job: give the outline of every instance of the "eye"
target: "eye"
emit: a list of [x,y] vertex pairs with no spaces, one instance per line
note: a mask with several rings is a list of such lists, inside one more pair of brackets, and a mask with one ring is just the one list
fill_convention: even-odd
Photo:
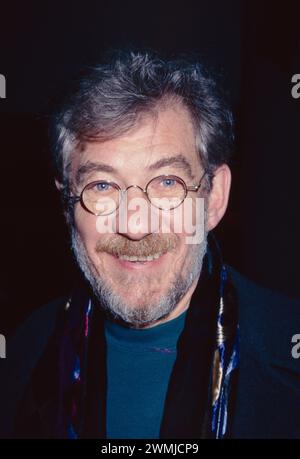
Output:
[[99,182],[95,184],[95,190],[101,192],[105,191],[109,191],[112,187],[109,183],[102,181],[103,182]]
[[166,179],[162,179],[161,184],[162,182],[163,187],[170,188],[175,186],[176,184],[176,180],[174,179],[168,178],[164,178]]

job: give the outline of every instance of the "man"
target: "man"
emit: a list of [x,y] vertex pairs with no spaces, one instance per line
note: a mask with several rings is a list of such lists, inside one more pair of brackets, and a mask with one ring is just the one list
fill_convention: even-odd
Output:
[[232,117],[218,93],[216,85],[199,64],[184,60],[163,60],[152,54],[128,52],[117,55],[109,62],[93,69],[79,81],[77,88],[66,98],[54,119],[52,135],[56,174],[56,185],[62,196],[74,254],[87,282],[77,287],[65,298],[59,299],[37,311],[17,333],[8,347],[6,361],[2,361],[1,435],[5,437],[58,438],[254,438],[300,437],[298,417],[300,398],[300,365],[291,355],[291,338],[300,330],[299,303],[254,285],[223,263],[219,248],[211,232],[221,220],[227,208],[231,181],[229,164],[232,135]]

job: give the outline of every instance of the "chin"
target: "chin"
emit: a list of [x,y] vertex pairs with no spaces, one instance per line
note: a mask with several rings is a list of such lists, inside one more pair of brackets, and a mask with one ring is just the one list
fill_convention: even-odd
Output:
[[142,309],[146,308],[149,304],[153,303],[155,304],[158,300],[159,302],[159,297],[151,295],[149,295],[147,291],[146,293],[141,292],[141,294],[132,296],[128,296],[128,290],[125,295],[121,292],[117,292],[116,290],[116,295],[120,298],[123,303],[127,305],[129,309],[134,310]]

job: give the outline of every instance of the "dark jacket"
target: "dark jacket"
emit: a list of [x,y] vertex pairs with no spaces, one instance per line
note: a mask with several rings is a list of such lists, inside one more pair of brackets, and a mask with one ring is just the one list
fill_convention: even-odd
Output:
[[[300,301],[258,286],[241,275],[231,268],[229,268],[237,292],[240,333],[240,361],[237,380],[235,407],[233,414],[233,425],[231,437],[236,438],[300,438],[300,358],[292,358],[292,337],[300,332]],[[32,372],[43,355],[43,351],[53,331],[57,315],[65,306],[66,298],[60,298],[44,306],[31,315],[7,344],[6,359],[0,359],[0,437],[5,438],[11,436],[18,403],[30,381]],[[39,423],[44,424],[44,413],[47,400],[40,401],[39,393],[33,395],[31,410]],[[47,438],[47,426],[45,422],[44,435]]]

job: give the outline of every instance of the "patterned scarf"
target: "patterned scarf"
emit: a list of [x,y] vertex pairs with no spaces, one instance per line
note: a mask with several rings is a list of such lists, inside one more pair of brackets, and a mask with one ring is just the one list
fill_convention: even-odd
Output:
[[[231,415],[234,407],[234,391],[238,361],[238,334],[237,307],[233,288],[222,260],[219,248],[213,236],[209,235],[208,252],[205,256],[201,274],[187,312],[184,328],[178,340],[176,359],[169,382],[160,429],[160,438],[173,439],[225,438],[230,436]],[[47,432],[40,435],[55,438],[106,438],[106,343],[104,329],[105,312],[88,288],[80,288],[73,292],[58,318],[56,329],[51,338],[33,375],[33,386],[37,388],[38,398],[52,401],[44,402],[47,421]],[[30,423],[29,419],[21,416],[19,429],[24,432]],[[45,396],[45,386],[49,393]]]

